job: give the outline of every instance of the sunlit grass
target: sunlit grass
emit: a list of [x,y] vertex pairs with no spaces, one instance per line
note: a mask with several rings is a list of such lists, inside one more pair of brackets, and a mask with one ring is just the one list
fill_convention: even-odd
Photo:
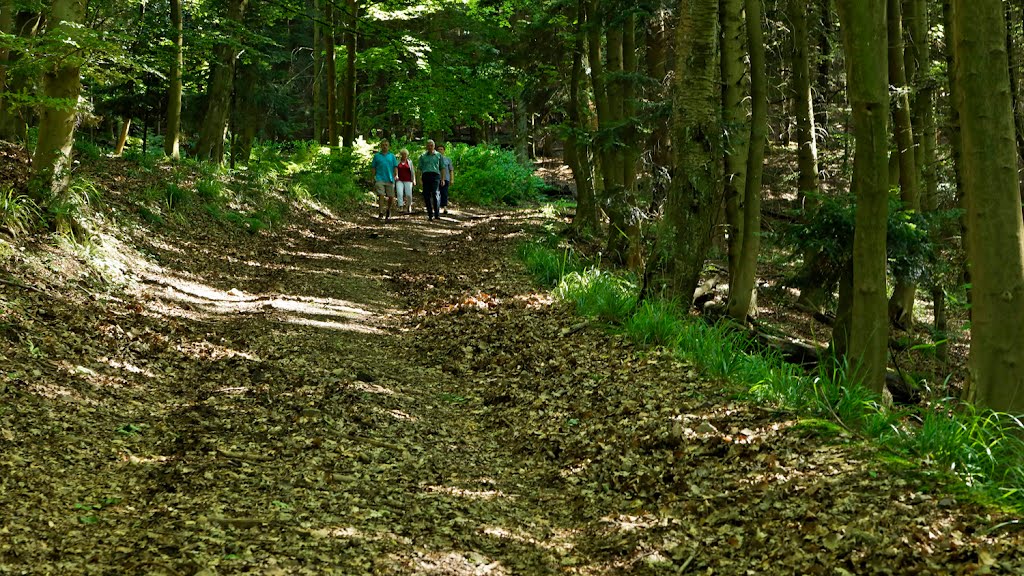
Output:
[[969,404],[949,400],[929,407],[907,407],[900,409],[887,406],[882,397],[853,380],[851,365],[826,357],[813,372],[784,361],[779,354],[755,346],[747,332],[728,322],[712,324],[688,315],[685,305],[656,300],[637,303],[638,286],[631,276],[614,274],[595,267],[579,270],[563,264],[573,260],[573,255],[536,244],[519,252],[530,271],[546,285],[554,285],[556,297],[574,303],[578,313],[616,325],[640,347],[664,346],[708,376],[729,383],[747,391],[743,395],[749,401],[836,423],[846,432],[845,436],[870,440],[898,455],[957,475],[968,487],[1019,510],[1024,510],[1024,422],[1009,415],[980,410]]

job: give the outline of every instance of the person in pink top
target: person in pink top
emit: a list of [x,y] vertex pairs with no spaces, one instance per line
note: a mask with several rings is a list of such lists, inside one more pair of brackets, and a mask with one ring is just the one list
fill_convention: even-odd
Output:
[[397,166],[397,172],[398,176],[396,184],[397,192],[397,201],[399,210],[408,213],[412,213],[412,191],[415,184],[415,172],[409,159],[409,151],[404,148],[400,150],[400,157]]

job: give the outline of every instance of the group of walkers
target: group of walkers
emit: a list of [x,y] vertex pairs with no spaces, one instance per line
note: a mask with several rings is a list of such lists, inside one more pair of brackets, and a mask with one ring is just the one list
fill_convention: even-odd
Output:
[[380,151],[375,153],[372,162],[372,168],[379,209],[378,219],[390,219],[393,208],[397,200],[397,212],[412,213],[412,191],[416,184],[416,172],[420,174],[422,192],[429,220],[439,219],[442,212],[447,214],[448,192],[453,180],[453,165],[451,159],[444,154],[445,150],[444,145],[436,146],[433,140],[426,141],[426,151],[418,159],[414,167],[409,158],[409,151],[404,148],[399,151],[400,158],[396,158],[389,150],[390,144],[386,139],[380,142]]

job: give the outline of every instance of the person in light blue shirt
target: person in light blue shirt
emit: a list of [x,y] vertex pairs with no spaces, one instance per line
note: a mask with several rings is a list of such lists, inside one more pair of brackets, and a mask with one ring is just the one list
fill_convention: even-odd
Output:
[[379,208],[378,219],[390,219],[391,210],[396,198],[395,193],[395,182],[397,178],[397,158],[389,150],[390,143],[385,139],[380,142],[380,151],[374,154],[372,161],[372,169]]

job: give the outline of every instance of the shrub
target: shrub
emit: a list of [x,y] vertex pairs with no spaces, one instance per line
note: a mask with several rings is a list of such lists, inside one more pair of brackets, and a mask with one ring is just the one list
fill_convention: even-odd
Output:
[[28,196],[18,195],[10,185],[0,188],[0,225],[10,231],[12,235],[20,235],[28,232],[40,222],[40,210]]
[[357,183],[358,161],[349,150],[344,150],[340,153],[330,154],[320,154],[305,168],[298,173],[295,178],[295,185],[303,187],[311,196],[327,204],[343,206],[351,203],[362,196],[364,192]]
[[486,205],[504,204],[509,205],[516,205],[537,199],[544,181],[533,175],[532,169],[519,164],[512,152],[485,144],[474,146],[455,144],[446,151],[453,161],[456,176],[450,194],[453,199],[473,204]]
[[563,277],[556,290],[556,294],[562,299],[573,302],[581,315],[595,317],[603,321],[619,323],[625,320],[636,306],[637,298],[635,284],[597,268],[591,268],[582,272],[573,272]]
[[519,254],[525,264],[528,271],[543,285],[549,287],[555,287],[566,273],[577,272],[582,269],[576,256],[569,250],[559,251],[539,243],[527,243],[520,246]]

